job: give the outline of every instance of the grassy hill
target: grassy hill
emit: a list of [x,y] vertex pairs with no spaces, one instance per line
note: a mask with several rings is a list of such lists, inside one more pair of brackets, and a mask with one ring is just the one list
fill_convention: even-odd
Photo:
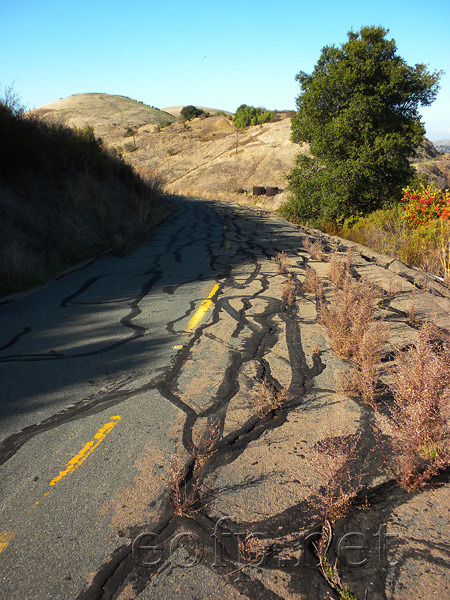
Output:
[[98,93],[82,93],[58,100],[42,106],[31,112],[37,117],[50,122],[62,123],[74,127],[83,127],[88,124],[93,126],[98,137],[107,137],[124,135],[128,129],[135,129],[147,124],[156,126],[173,122],[177,119],[171,114],[124,96]]
[[[186,123],[176,117],[181,106],[162,111],[126,97],[103,94],[78,94],[46,105],[0,130],[4,143],[0,149],[0,214],[8,215],[0,239],[0,246],[6,249],[0,267],[3,286],[21,286],[37,273],[51,272],[108,247],[125,248],[130,237],[142,238],[150,223],[158,222],[160,210],[134,179],[137,173],[171,193],[254,202],[276,209],[285,199],[285,194],[255,199],[251,194],[253,186],[286,187],[285,175],[294,165],[298,153],[310,151],[305,143],[302,148],[291,142],[290,112],[276,113],[274,122],[239,130],[234,126],[232,116],[216,109],[209,109],[210,117],[201,116]],[[450,184],[450,155],[440,155],[429,141],[425,141],[413,161],[419,172],[425,172],[440,188]],[[8,265],[18,265],[16,276],[8,272]],[[95,145],[103,146],[101,159]],[[66,125],[77,128],[71,135]],[[8,181],[15,172],[15,181]]]
[[111,248],[120,253],[129,250],[137,241],[145,239],[150,229],[164,217],[168,210],[160,200],[157,180],[146,181],[123,159],[103,146],[90,126],[74,129],[61,124],[43,122],[31,115],[24,115],[0,100],[0,228],[0,295],[28,287],[58,271]]
[[[290,141],[290,112],[277,113],[275,122],[240,130],[234,127],[231,114],[218,109],[201,107],[213,116],[198,118],[186,123],[179,120],[182,106],[172,106],[161,111],[125,97],[105,94],[78,94],[40,107],[34,112],[44,118],[77,126],[91,125],[109,148],[113,148],[141,173],[150,174],[163,181],[166,191],[172,193],[244,200],[245,194],[236,195],[236,190],[245,190],[251,194],[252,186],[269,186],[283,189],[286,185],[285,174],[290,171],[300,150],[307,152],[307,145],[301,149]],[[431,143],[426,141],[413,161],[419,172],[425,172],[440,186],[450,185],[450,158],[439,155]],[[285,199],[282,194],[262,202],[269,207],[277,206]]]

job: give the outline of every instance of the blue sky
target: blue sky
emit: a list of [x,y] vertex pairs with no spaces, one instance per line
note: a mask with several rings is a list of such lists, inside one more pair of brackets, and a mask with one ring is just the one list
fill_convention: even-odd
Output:
[[447,71],[441,81],[441,90],[435,103],[421,112],[429,137],[434,140],[450,137],[450,54],[448,42],[448,26],[450,22],[450,2],[446,0],[377,0],[338,1],[272,0],[233,0],[223,3],[192,0],[87,0],[0,0],[0,87],[12,84],[30,109],[75,93],[100,92],[125,95],[158,107],[192,104],[234,111],[242,103],[274,109],[294,109],[299,88],[294,76],[301,70],[311,72],[324,45],[344,43],[349,29],[357,30],[364,25],[382,25],[397,42],[398,52],[410,65],[425,63],[429,69]]

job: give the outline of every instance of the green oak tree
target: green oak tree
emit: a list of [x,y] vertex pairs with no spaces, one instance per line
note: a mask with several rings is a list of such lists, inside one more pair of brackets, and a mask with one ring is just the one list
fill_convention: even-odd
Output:
[[196,107],[192,105],[190,105],[183,107],[181,111],[181,114],[184,119],[188,121],[203,114],[204,112],[203,110]]
[[389,31],[380,26],[366,26],[358,32],[349,31],[347,42],[338,47],[334,45],[324,47],[311,75],[301,71],[296,77],[302,89],[297,99],[298,110],[292,121],[292,140],[297,143],[308,142],[312,156],[300,153],[294,168],[288,176],[291,200],[283,209],[285,216],[299,222],[317,223],[321,220],[341,221],[355,214],[364,214],[390,204],[401,197],[401,190],[413,180],[415,171],[408,161],[423,138],[425,132],[418,110],[419,106],[427,106],[433,102],[439,89],[440,71],[430,73],[423,63],[410,67],[398,54],[395,40],[386,38]]
[[237,128],[244,128],[251,125],[253,126],[266,123],[272,119],[274,115],[274,111],[269,111],[263,108],[257,108],[243,104],[236,110],[234,123]]

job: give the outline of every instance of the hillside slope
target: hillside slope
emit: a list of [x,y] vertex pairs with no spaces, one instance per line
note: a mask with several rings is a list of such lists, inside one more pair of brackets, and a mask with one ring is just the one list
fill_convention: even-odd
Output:
[[[90,123],[108,146],[114,148],[143,175],[161,178],[168,193],[220,198],[237,198],[236,192],[244,190],[251,195],[252,186],[269,186],[283,189],[286,185],[285,175],[293,168],[298,152],[308,152],[308,145],[301,147],[291,142],[290,113],[277,113],[277,121],[237,131],[229,114],[214,115],[217,109],[207,109],[213,116],[194,119],[187,124],[175,119],[182,107],[170,107],[163,112],[124,97],[105,94],[79,94],[41,107],[36,112],[48,118],[59,119],[78,126]],[[450,156],[439,155],[430,141],[426,140],[412,161],[420,173],[425,172],[440,188],[450,184]],[[277,207],[284,199],[284,193],[264,200],[267,207]]]
[[120,254],[148,236],[148,231],[167,214],[168,210],[159,197],[157,182],[146,182],[121,158],[106,150],[95,136],[92,127],[75,129],[62,125],[49,125],[40,120],[16,113],[6,104],[0,103],[0,229],[0,295],[26,288],[60,270],[112,248]]
[[285,175],[292,167],[300,147],[290,141],[290,119],[283,119],[278,122],[251,127],[243,131],[237,130],[229,119],[224,116],[214,116],[206,119],[197,118],[186,124],[176,123],[159,131],[150,132],[144,128],[138,129],[135,139],[137,149],[126,155],[126,159],[139,170],[146,172],[157,172],[163,178],[167,190],[172,193],[219,197],[234,194],[239,190],[251,191],[253,186],[269,186],[285,188]]
[[81,93],[46,104],[34,110],[32,114],[47,121],[61,123],[74,127],[83,127],[88,124],[94,127],[97,137],[108,137],[122,135],[130,128],[134,129],[143,125],[159,125],[165,122],[175,122],[175,116],[124,96],[96,93]]

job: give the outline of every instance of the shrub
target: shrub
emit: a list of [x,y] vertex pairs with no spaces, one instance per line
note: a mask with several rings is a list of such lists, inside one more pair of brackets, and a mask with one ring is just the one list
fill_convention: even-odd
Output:
[[236,110],[234,122],[237,128],[244,128],[250,125],[254,125],[263,124],[271,120],[274,115],[274,111],[268,111],[262,108],[257,108],[243,104]]
[[199,109],[192,105],[189,105],[184,107],[181,111],[181,115],[185,120],[190,121],[190,120],[203,114],[205,112],[201,109]]
[[164,128],[165,128],[172,124],[172,122],[170,121],[163,121],[157,125],[157,130],[159,131]]
[[450,222],[441,218],[432,220],[427,224],[421,225],[416,228],[409,227],[405,218],[403,206],[399,204],[391,209],[376,211],[365,217],[356,217],[352,223],[348,222],[339,230],[338,235],[343,238],[365,245],[379,252],[398,258],[409,265],[419,267],[430,273],[445,276],[449,274]]
[[405,188],[403,198],[405,214],[404,218],[410,228],[415,228],[429,224],[438,219],[442,219],[448,221],[450,214],[450,189],[445,192],[431,184],[427,186],[421,184],[415,188],[410,186]]
[[406,351],[397,353],[397,366],[394,373],[394,403],[388,416],[378,415],[377,435],[381,440],[383,427],[391,434],[391,446],[385,453],[387,465],[399,483],[407,489],[422,488],[436,473],[450,465],[450,427],[449,423],[450,411],[450,346],[448,342],[435,341],[438,331],[429,323],[422,326],[419,333],[419,337],[415,345]]
[[286,282],[283,286],[282,297],[283,303],[284,301],[285,306],[289,306],[293,304],[295,300],[297,293],[297,286],[291,273],[289,273],[288,278]]
[[287,253],[283,251],[284,252],[277,253],[277,255],[271,259],[277,266],[277,274],[282,274],[287,273],[288,269],[287,270],[288,264],[288,257]]

